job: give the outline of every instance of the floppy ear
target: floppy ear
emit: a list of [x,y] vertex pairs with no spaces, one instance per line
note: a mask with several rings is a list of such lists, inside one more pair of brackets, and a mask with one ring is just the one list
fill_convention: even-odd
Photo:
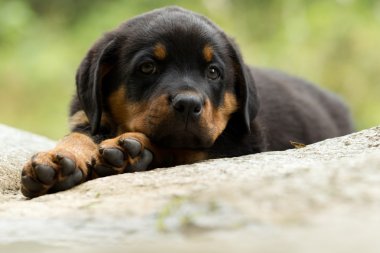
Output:
[[104,77],[110,72],[113,63],[116,59],[115,48],[115,39],[109,38],[111,39],[104,38],[96,43],[89,51],[86,56],[82,61],[77,71],[76,78],[77,94],[82,107],[83,108],[90,123],[92,134],[96,134],[99,128],[102,114],[102,89]]
[[230,55],[232,59],[234,67],[235,77],[235,85],[237,97],[239,104],[238,117],[239,115],[239,121],[243,123],[242,126],[243,129],[246,133],[250,133],[251,129],[251,122],[257,114],[259,107],[259,103],[255,83],[249,67],[244,63],[242,58],[238,47],[232,39],[229,39],[229,45]]

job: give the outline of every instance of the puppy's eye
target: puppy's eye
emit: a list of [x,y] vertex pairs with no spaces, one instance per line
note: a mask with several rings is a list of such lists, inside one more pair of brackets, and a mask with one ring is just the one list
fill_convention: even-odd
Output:
[[140,72],[146,75],[151,75],[155,73],[156,73],[156,67],[155,63],[151,62],[145,62],[141,64],[139,68]]
[[220,70],[215,66],[209,66],[206,72],[207,78],[211,80],[216,80],[220,78],[221,74]]

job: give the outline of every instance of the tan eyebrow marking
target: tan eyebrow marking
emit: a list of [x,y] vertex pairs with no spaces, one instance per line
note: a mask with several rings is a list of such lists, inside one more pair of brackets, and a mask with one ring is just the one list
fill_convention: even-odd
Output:
[[203,56],[206,61],[206,62],[210,62],[212,60],[214,51],[212,47],[208,44],[206,44],[203,49]]
[[153,53],[155,57],[159,60],[164,60],[166,58],[167,54],[166,47],[160,42],[155,45]]

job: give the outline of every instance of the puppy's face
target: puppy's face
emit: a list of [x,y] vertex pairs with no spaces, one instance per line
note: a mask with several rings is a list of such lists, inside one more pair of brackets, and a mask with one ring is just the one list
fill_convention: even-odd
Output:
[[225,129],[232,116],[241,112],[246,102],[242,85],[237,84],[238,78],[237,68],[241,68],[240,63],[231,57],[231,43],[224,34],[207,20],[200,16],[180,9],[162,9],[136,18],[122,25],[116,30],[107,35],[111,38],[97,43],[103,46],[103,51],[95,50],[93,54],[99,54],[94,83],[99,86],[93,93],[100,93],[101,106],[100,111],[106,112],[118,127],[119,132],[140,132],[146,134],[153,142],[166,147],[197,148],[205,148],[210,147]]

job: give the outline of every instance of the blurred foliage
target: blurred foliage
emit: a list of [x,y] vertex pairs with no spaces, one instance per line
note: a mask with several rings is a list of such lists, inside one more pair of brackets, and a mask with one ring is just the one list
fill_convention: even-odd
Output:
[[89,47],[102,33],[115,27],[124,20],[149,10],[167,5],[178,5],[201,13],[209,17],[221,27],[239,43],[246,61],[250,64],[280,69],[312,81],[340,94],[352,108],[358,129],[366,128],[380,123],[380,1],[370,0],[297,0],[290,1],[280,0],[205,0],[179,1],[158,0],[154,1],[140,0],[89,1],[81,0],[51,0],[47,1],[33,0],[0,0],[0,122],[48,136],[56,139],[68,132],[67,117],[69,100],[74,92],[74,79],[76,68]]

